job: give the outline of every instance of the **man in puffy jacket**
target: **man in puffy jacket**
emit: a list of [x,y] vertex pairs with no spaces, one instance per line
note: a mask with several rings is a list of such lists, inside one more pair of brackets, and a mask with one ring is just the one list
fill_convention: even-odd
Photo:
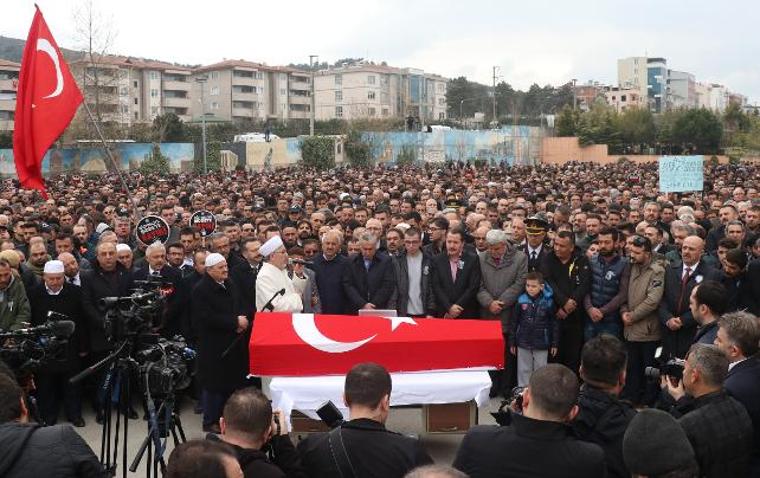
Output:
[[109,477],[93,452],[83,439],[69,425],[58,425],[43,427],[35,423],[29,423],[29,414],[24,399],[22,390],[14,379],[4,374],[0,374],[0,476],[7,478],[17,478],[33,476],[55,476],[59,478],[88,477]]

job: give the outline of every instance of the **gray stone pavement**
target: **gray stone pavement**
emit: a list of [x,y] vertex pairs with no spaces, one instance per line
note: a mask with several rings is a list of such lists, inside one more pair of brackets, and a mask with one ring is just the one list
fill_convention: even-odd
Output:
[[[395,408],[391,410],[387,427],[398,432],[417,435],[435,461],[439,463],[450,464],[454,458],[463,434],[441,434],[423,433],[423,414],[421,408]],[[87,426],[76,430],[87,442],[99,456],[101,446],[101,426],[95,422],[95,417],[90,407],[86,403],[84,416]],[[188,439],[203,437],[201,422],[201,416],[193,413],[192,402],[186,399],[182,408],[180,415],[184,430]],[[129,421],[128,452],[128,464],[130,464],[147,432],[147,422],[140,419]],[[488,405],[478,410],[479,424],[491,424],[495,422],[489,412],[497,410],[500,403],[499,399],[492,399]],[[145,466],[147,454],[136,473],[127,473],[128,477],[145,477]],[[167,459],[173,448],[172,440],[170,438],[166,454]],[[121,451],[117,476],[122,476],[121,467]],[[141,407],[135,402],[137,411],[142,415]],[[295,443],[298,437],[291,433],[291,438]],[[122,447],[121,435],[118,447]]]

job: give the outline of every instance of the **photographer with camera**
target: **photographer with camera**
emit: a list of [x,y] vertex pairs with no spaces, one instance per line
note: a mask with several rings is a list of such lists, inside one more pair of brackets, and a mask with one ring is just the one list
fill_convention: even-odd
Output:
[[[220,421],[221,435],[210,434],[208,438],[212,440],[220,440],[232,446],[235,451],[244,474],[245,478],[303,478],[307,476],[301,465],[300,458],[288,435],[286,420],[280,411],[273,412],[270,400],[257,387],[247,387],[232,394],[225,405],[223,415]],[[272,457],[270,461],[269,453]]]
[[418,440],[387,430],[384,425],[388,417],[392,384],[390,375],[382,366],[372,363],[361,363],[354,366],[346,376],[344,395],[345,404],[349,409],[349,420],[328,433],[311,434],[298,444],[298,451],[309,476],[313,478],[332,478],[339,476],[346,478],[400,478],[417,466],[433,463],[431,459]]
[[677,402],[688,395],[694,398],[688,411],[677,407],[670,412],[678,418],[694,449],[700,468],[700,476],[713,477],[742,477],[747,475],[749,460],[753,442],[753,431],[750,417],[744,406],[725,392],[723,386],[728,373],[728,360],[723,352],[715,346],[698,343],[692,345],[686,357],[682,380],[675,382],[672,377],[662,376],[662,385]]
[[0,331],[14,330],[23,327],[24,322],[29,322],[31,315],[30,304],[20,277],[16,275],[12,269],[11,265],[7,260],[0,258]]
[[588,341],[583,347],[580,371],[580,376],[583,381],[578,402],[579,412],[572,424],[575,434],[579,439],[597,444],[604,450],[607,467],[607,476],[625,478],[630,476],[623,459],[622,443],[624,435],[629,423],[636,416],[636,411],[631,404],[618,398],[626,383],[626,370],[627,354],[623,343],[614,336],[603,334]]
[[43,325],[54,316],[59,320],[70,320],[76,325],[59,360],[55,360],[45,364],[35,375],[35,381],[40,412],[46,424],[54,425],[57,421],[62,400],[67,420],[77,427],[85,427],[81,407],[81,384],[70,384],[69,379],[81,370],[81,356],[86,353],[87,345],[82,331],[84,318],[80,288],[65,282],[63,261],[53,260],[46,263],[43,270],[43,283],[30,292],[30,300],[32,307],[32,326]]
[[605,458],[603,450],[596,444],[581,441],[574,437],[569,424],[575,419],[579,409],[577,403],[579,388],[578,378],[571,370],[561,364],[550,364],[534,372],[522,396],[522,414],[513,411],[509,415],[511,423],[507,426],[480,425],[469,430],[460,445],[453,466],[466,473],[472,478],[519,477],[564,478],[590,478],[606,476]]
[[70,426],[60,425],[45,427],[29,422],[29,413],[22,390],[13,378],[0,373],[0,475],[4,478],[15,478],[53,476],[60,478],[96,478],[109,476],[103,468],[94,453],[83,439]]

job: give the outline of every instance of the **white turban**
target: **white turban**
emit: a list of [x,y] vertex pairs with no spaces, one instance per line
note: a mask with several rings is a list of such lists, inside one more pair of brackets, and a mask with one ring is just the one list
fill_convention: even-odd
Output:
[[263,257],[268,257],[277,250],[284,245],[282,239],[279,235],[275,235],[267,241],[260,247],[259,251]]
[[64,265],[62,261],[58,260],[52,260],[45,263],[43,272],[46,274],[53,274],[64,273]]
[[211,253],[206,257],[205,262],[205,267],[212,267],[219,264],[220,263],[226,261],[224,257],[221,254],[217,253]]

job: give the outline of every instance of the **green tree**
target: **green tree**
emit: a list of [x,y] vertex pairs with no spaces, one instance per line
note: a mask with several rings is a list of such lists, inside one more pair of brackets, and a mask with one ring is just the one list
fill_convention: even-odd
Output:
[[344,148],[346,155],[351,165],[358,168],[370,167],[372,163],[371,145],[362,138],[361,132],[353,128],[346,137]]
[[618,116],[618,124],[620,131],[620,139],[623,144],[634,147],[637,151],[641,151],[645,146],[653,143],[656,136],[656,128],[654,116],[648,109],[628,109]]
[[[221,149],[221,142],[213,140],[215,141],[207,141],[207,145],[206,164],[208,172],[213,172],[221,170],[221,157],[220,153]],[[194,171],[199,174],[203,173],[204,169],[204,163],[202,145],[199,148],[196,144],[196,151],[194,161]]]
[[399,166],[409,166],[413,165],[416,161],[416,150],[414,146],[410,145],[402,145],[401,149],[397,155],[396,160],[396,164]]
[[13,146],[13,136],[12,132],[7,131],[9,132],[0,132],[0,148],[12,148]]
[[327,136],[322,136],[317,135],[303,138],[300,143],[301,155],[301,164],[306,167],[322,170],[330,169],[335,167],[335,143],[334,138]]
[[579,113],[570,106],[566,105],[562,109],[556,119],[555,124],[555,131],[557,136],[562,137],[569,137],[576,136],[579,119]]
[[190,140],[190,134],[184,122],[174,113],[168,113],[154,117],[153,130],[155,141],[160,142],[185,142]]
[[170,173],[170,168],[168,159],[161,152],[159,144],[154,144],[151,152],[144,159],[140,167],[140,172],[145,176],[154,174],[161,175],[166,175]]
[[712,112],[703,108],[702,109],[688,110],[678,117],[673,125],[672,132],[672,138],[674,143],[681,146],[682,150],[695,153],[708,154],[717,153],[719,149],[723,132],[722,124],[719,118]]

